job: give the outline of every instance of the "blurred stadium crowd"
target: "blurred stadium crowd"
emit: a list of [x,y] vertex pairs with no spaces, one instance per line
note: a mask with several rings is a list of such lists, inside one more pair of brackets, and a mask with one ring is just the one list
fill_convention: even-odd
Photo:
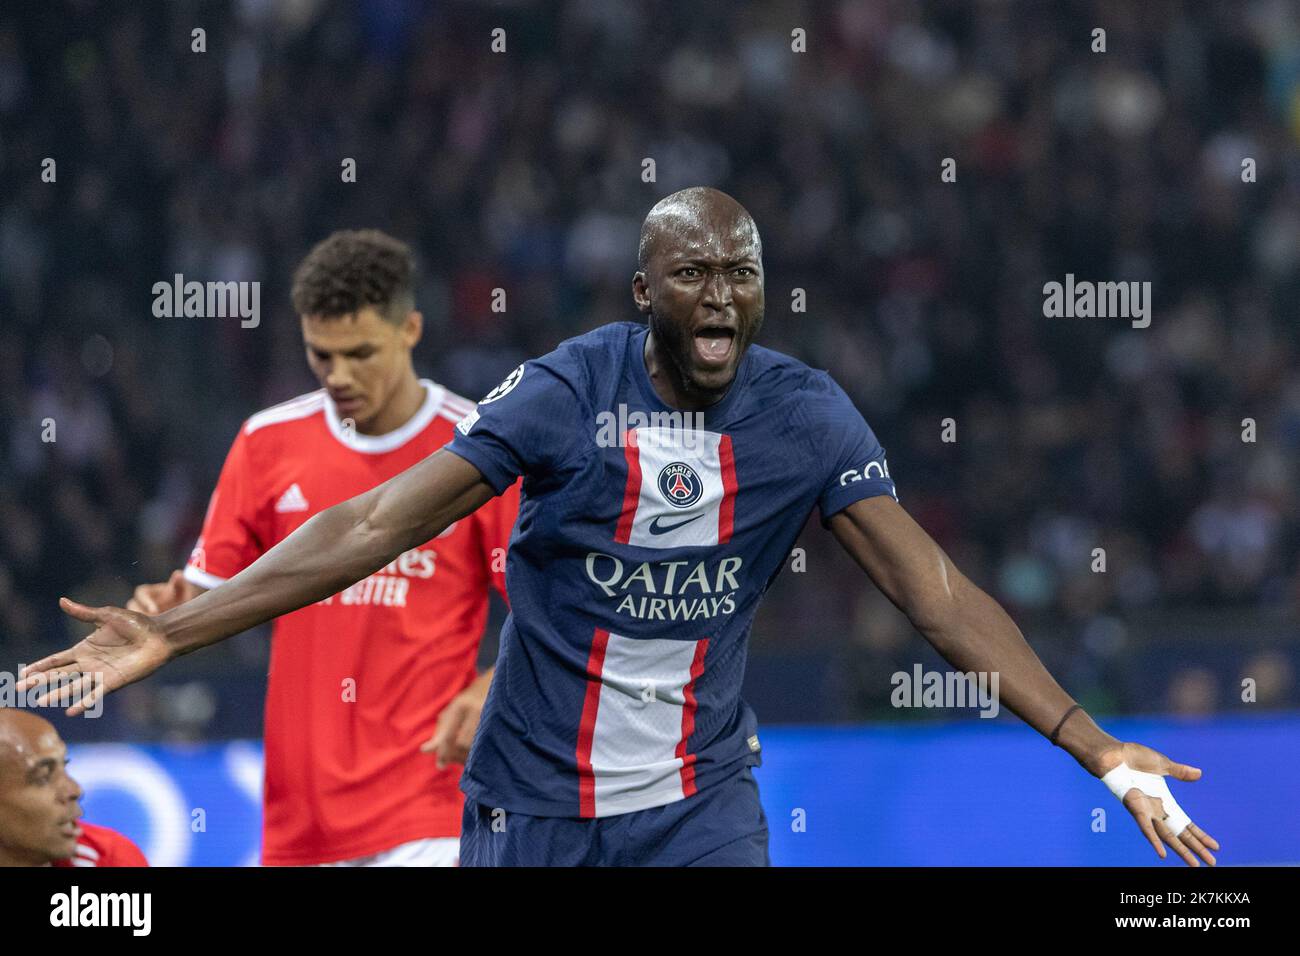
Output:
[[[517,363],[597,324],[635,317],[629,290],[640,219],[655,200],[686,184],[717,184],[747,204],[763,232],[768,304],[762,343],[829,370],[854,398],[886,448],[902,501],[970,577],[1002,601],[1071,692],[1100,710],[1203,713],[1240,708],[1240,678],[1255,677],[1262,706],[1295,706],[1300,379],[1293,308],[1300,291],[1300,16],[1291,2],[779,2],[713,6],[696,2],[418,3],[413,0],[99,3],[8,3],[0,13],[0,640],[7,669],[69,641],[56,597],[122,604],[136,583],[162,579],[187,556],[223,455],[244,416],[312,388],[288,296],[289,273],[307,248],[335,228],[375,225],[413,243],[424,271],[417,302],[427,319],[418,370],[471,397],[480,396]],[[756,624],[749,692],[762,720],[889,717],[889,672],[938,661],[813,521],[803,540],[805,568],[779,577]],[[185,733],[249,732],[243,723],[213,719],[219,690],[262,665],[261,648],[246,639],[237,653],[210,652],[169,709],[146,684],[128,736],[190,721]],[[1155,305],[1149,329],[1118,319],[1045,319],[1042,286],[1069,273],[1086,280],[1151,280]],[[151,286],[173,277],[261,281],[262,320],[154,318]],[[791,29],[806,29],[807,53],[791,53]],[[492,28],[506,29],[507,53],[489,50]],[[507,312],[489,310],[493,288],[507,289]],[[956,183],[940,181],[943,158],[956,159]],[[57,182],[41,182],[43,158],[56,159]],[[341,182],[343,159],[356,159],[356,183]],[[806,290],[807,312],[791,311],[793,289]],[[1242,182],[1242,159],[1254,159],[1258,181]],[[1106,53],[1092,52],[1094,27],[1105,28]],[[956,421],[956,442],[940,441],[944,418]],[[642,182],[643,159],[654,158],[657,182]],[[1096,547],[1106,549],[1106,573],[1091,570]],[[207,52],[193,52],[192,29],[203,28]],[[1257,441],[1242,441],[1244,418],[1256,421]]]

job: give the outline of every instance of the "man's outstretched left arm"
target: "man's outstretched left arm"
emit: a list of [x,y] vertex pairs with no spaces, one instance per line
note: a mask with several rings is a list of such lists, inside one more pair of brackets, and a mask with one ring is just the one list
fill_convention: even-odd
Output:
[[1190,865],[1199,865],[1195,854],[1214,866],[1210,849],[1219,850],[1219,844],[1188,820],[1168,794],[1162,779],[1165,774],[1186,782],[1200,778],[1201,770],[1175,762],[1140,744],[1122,742],[1103,731],[1054,680],[1001,606],[963,575],[938,545],[890,495],[877,495],[851,504],[831,517],[828,524],[835,537],[880,589],[949,663],[962,672],[998,673],[999,702],[1045,736],[1056,734],[1055,742],[1117,794],[1162,859],[1164,841]]

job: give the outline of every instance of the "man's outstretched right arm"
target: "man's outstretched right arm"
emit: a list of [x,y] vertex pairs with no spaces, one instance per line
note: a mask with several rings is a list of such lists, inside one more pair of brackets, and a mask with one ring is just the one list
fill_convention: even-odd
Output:
[[323,511],[224,584],[153,618],[116,607],[89,608],[63,598],[62,607],[72,616],[97,625],[97,630],[75,646],[24,668],[24,685],[63,674],[101,674],[103,680],[84,678],[82,703],[67,710],[71,716],[86,710],[105,694],[147,676],[167,661],[334,594],[379,569],[405,551],[435,537],[451,523],[473,512],[495,494],[478,469],[458,456],[442,449],[368,492]]
[[475,467],[450,452],[439,451],[371,490],[321,512],[225,584],[155,618],[179,656],[332,595],[385,566],[402,553],[433,538],[453,522],[476,510],[494,494]]

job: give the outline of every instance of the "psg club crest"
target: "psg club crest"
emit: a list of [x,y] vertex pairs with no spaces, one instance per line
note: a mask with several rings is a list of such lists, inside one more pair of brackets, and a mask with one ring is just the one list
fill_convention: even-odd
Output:
[[677,508],[687,508],[695,504],[700,500],[703,490],[703,483],[695,471],[687,463],[674,462],[665,466],[660,472],[658,478],[658,488],[663,498],[671,505]]

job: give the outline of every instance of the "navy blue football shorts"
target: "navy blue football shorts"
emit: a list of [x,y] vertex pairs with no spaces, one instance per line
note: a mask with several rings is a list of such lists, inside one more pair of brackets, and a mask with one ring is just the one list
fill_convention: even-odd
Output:
[[663,866],[769,866],[769,830],[750,766],[694,795],[663,806],[600,818],[542,817],[509,812],[466,799],[462,824],[460,866]]

